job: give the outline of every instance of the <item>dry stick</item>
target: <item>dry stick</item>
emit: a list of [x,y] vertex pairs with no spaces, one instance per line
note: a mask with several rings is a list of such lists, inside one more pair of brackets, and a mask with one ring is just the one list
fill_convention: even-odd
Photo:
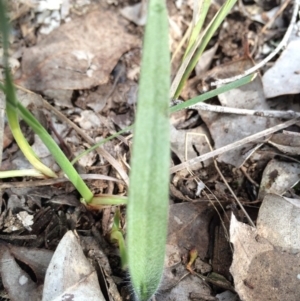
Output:
[[[112,87],[108,93],[105,97],[103,101],[105,103],[107,103],[108,99],[112,96],[113,92],[114,92],[118,82],[122,74],[122,71],[119,71],[117,75],[115,77],[113,82],[113,86]],[[111,106],[111,103],[109,103],[109,106]]]
[[[214,208],[218,215],[220,220],[225,234],[225,237],[229,243],[230,240],[229,237],[230,237],[224,222],[221,216],[221,214],[217,208],[214,203],[210,198],[208,194],[207,194],[204,189],[203,194],[207,197],[210,202],[210,203]],[[225,217],[230,222],[225,210],[221,203],[214,193],[205,185],[205,188],[212,194],[216,201],[220,206],[221,207]],[[233,254],[233,250],[231,245],[230,244],[230,248]],[[243,211],[245,210],[241,204],[240,208],[241,207]],[[218,168],[217,171],[219,172]],[[214,162],[216,162],[215,159]],[[237,203],[240,204],[240,202]],[[250,221],[252,222],[251,219]],[[216,163],[215,164],[216,166]]]
[[173,167],[169,169],[171,174],[181,170],[195,164],[211,158],[217,156],[230,150],[234,149],[243,145],[247,143],[252,142],[258,139],[290,126],[298,122],[300,120],[297,118],[290,120],[283,123],[270,128],[242,139],[230,144],[213,151],[200,156],[194,158]]
[[[3,189],[17,187],[19,188],[30,187],[49,186],[71,181],[68,178],[64,177],[63,178],[47,179],[22,182],[24,181],[14,182],[1,182],[0,185],[0,189]],[[79,174],[80,177],[84,180],[104,180],[117,182],[122,183],[124,182],[120,180],[113,177],[103,175],[95,174]]]
[[287,119],[287,120],[300,117],[300,113],[290,110],[286,111],[272,110],[257,110],[241,109],[237,108],[227,107],[216,105],[212,105],[204,103],[198,103],[198,104],[187,107],[190,109],[194,109],[206,111],[210,111],[220,113],[227,113],[243,115],[251,115],[261,117],[276,118]]
[[285,9],[291,1],[292,0],[285,0],[285,1],[281,6],[274,16],[265,24],[261,31],[261,33],[264,33],[267,29],[271,27],[271,26],[277,18]]
[[245,167],[243,166],[241,166],[240,169],[244,175],[248,180],[251,184],[252,183],[255,187],[259,188],[259,184],[254,181],[247,172]]
[[222,179],[224,183],[232,195],[237,203],[238,203],[241,208],[243,212],[247,218],[252,227],[256,228],[254,223],[248,214],[244,207],[239,200],[228,183],[223,175],[220,170],[216,161],[217,160],[214,160],[214,164],[217,171]]
[[[93,145],[97,143],[90,137],[80,128],[70,120],[63,114],[58,110],[51,105],[40,96],[38,95],[42,101],[44,107],[54,112],[61,120],[65,122],[71,127],[87,142],[91,145]],[[108,153],[105,149],[100,146],[96,149],[96,150],[100,156],[103,156],[117,171],[123,179],[127,186],[129,186],[129,180],[128,176],[122,167],[116,159]],[[28,93],[30,93],[35,94],[35,93],[20,86],[16,85],[17,88]]]
[[268,56],[258,64],[251,68],[247,70],[243,73],[237,76],[232,77],[230,78],[218,80],[218,81],[211,83],[212,86],[222,85],[227,83],[232,82],[255,72],[259,69],[261,68],[273,58],[282,48],[286,47],[291,34],[297,18],[297,14],[299,10],[299,0],[295,0],[294,5],[293,14],[288,28],[282,40],[278,45],[274,51]]
[[0,239],[4,240],[8,240],[12,241],[17,240],[32,240],[37,239],[37,235],[22,235],[24,236],[20,235],[0,235]]

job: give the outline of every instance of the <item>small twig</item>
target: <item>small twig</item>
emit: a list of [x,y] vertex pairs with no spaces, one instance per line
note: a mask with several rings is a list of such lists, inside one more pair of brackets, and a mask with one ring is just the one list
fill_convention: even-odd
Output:
[[271,26],[278,17],[285,9],[291,1],[292,0],[286,0],[281,6],[274,16],[265,24],[261,31],[261,34],[265,32],[267,29],[271,27]]
[[292,16],[291,21],[287,30],[282,40],[278,45],[274,51],[263,60],[259,63],[253,67],[247,70],[243,73],[237,76],[225,79],[221,79],[215,82],[211,83],[212,86],[216,86],[225,84],[239,79],[247,75],[251,74],[255,72],[259,69],[261,68],[273,58],[281,49],[286,47],[291,34],[292,34],[293,28],[296,22],[297,16],[297,14],[299,10],[299,0],[295,0],[294,5],[294,7]]
[[[110,97],[111,97],[115,90],[120,78],[121,78],[122,72],[122,70],[119,70],[119,71],[115,77],[113,82],[113,86],[112,87],[105,97],[103,101],[106,105],[106,103]],[[108,107],[112,107],[112,99],[108,105]]]
[[247,178],[249,182],[253,184],[254,186],[258,188],[259,186],[259,184],[254,181],[247,172],[245,167],[243,166],[240,167],[240,168],[245,177]]
[[[19,182],[6,182],[0,183],[0,189],[3,189],[17,187],[30,187],[49,186],[54,185],[66,182],[70,182],[70,180],[66,178],[57,178],[53,179],[49,179],[33,181]],[[87,180],[104,180],[118,182],[122,183],[124,182],[120,180],[112,177],[98,174],[79,174],[82,179]]]
[[230,192],[234,198],[235,200],[239,205],[241,209],[247,218],[252,227],[256,228],[255,224],[254,223],[248,214],[244,207],[239,200],[228,183],[223,175],[220,170],[216,161],[215,159],[214,161],[215,165],[214,163],[216,169],[223,181],[227,188]]
[[278,131],[290,126],[298,122],[300,120],[297,118],[290,120],[265,130],[242,139],[230,144],[213,151],[200,156],[194,158],[180,164],[172,167],[170,168],[170,172],[171,174],[181,170],[195,164],[199,162],[201,162],[214,157],[241,146],[247,143],[252,142],[253,142],[258,139],[271,134]]
[[[228,242],[230,241],[230,236],[223,220],[221,214],[215,205],[214,202],[204,190],[203,192],[204,194],[208,199],[210,203],[214,208],[220,220],[221,224],[223,228],[225,237]],[[224,213],[224,217],[226,218],[229,223],[230,221],[223,206],[222,206],[221,202],[211,190],[205,185],[205,187],[211,194],[215,199],[217,204],[219,204],[222,209],[223,213]],[[232,252],[233,254],[233,250],[231,245],[229,245]]]
[[235,292],[234,288],[232,286],[229,281],[225,282],[219,281],[212,278],[208,276],[205,276],[201,274],[195,272],[194,275],[196,276],[205,282],[207,282],[219,287],[220,287],[226,290],[231,290],[229,291]]
[[59,145],[62,150],[66,156],[69,160],[72,158],[72,154],[69,147],[68,146],[65,141],[60,135],[57,131],[50,117],[48,116],[47,116],[49,127],[50,129],[53,133],[59,142],[60,145]]
[[286,111],[272,110],[257,110],[241,109],[237,108],[227,107],[216,105],[212,105],[204,103],[198,103],[198,104],[188,107],[189,109],[193,109],[206,111],[210,111],[220,113],[226,113],[244,115],[248,115],[262,117],[287,119],[287,120],[300,117],[300,113],[290,110]]
[[13,241],[16,240],[33,240],[37,239],[37,235],[22,235],[24,236],[20,235],[0,235],[0,239],[5,240]]

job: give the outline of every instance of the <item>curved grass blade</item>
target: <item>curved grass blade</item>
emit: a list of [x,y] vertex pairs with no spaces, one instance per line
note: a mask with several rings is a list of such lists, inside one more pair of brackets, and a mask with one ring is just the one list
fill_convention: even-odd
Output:
[[68,178],[73,184],[87,203],[89,203],[92,199],[93,195],[92,193],[79,175],[73,166],[59,147],[49,134],[43,127],[35,118],[22,104],[18,102],[17,107],[22,118],[33,130],[41,139],[50,152],[53,156],[58,164],[64,172]]
[[40,178],[44,178],[44,174],[43,174],[35,169],[24,169],[20,170],[14,170],[0,171],[0,179],[14,178],[17,177],[31,177]]
[[131,130],[133,126],[131,125],[116,133],[106,138],[101,140],[86,150],[82,152],[78,155],[71,161],[72,165],[74,165],[78,160],[86,155],[100,146],[113,139],[119,136],[124,133],[126,133],[130,130]]
[[7,95],[6,113],[8,121],[8,123],[14,138],[22,152],[27,159],[32,165],[34,168],[42,173],[47,176],[50,177],[56,178],[57,176],[50,168],[43,164],[34,152],[26,139],[23,134],[20,127],[18,117],[17,108],[12,105],[9,100]]
[[166,4],[163,0],[149,0],[148,15],[144,40],[143,53],[136,120],[134,127],[133,149],[132,154],[128,205],[127,214],[127,242],[129,271],[133,288],[138,300],[146,301],[155,293],[161,280],[163,269],[167,231],[168,213],[169,170],[170,160],[169,121],[170,58],[168,40],[168,22]]

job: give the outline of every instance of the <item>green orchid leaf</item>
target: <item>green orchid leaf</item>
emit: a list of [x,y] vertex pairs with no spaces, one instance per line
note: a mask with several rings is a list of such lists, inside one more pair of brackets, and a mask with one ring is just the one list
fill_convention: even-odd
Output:
[[169,100],[170,78],[170,58],[168,40],[168,22],[166,2],[161,0],[149,0],[148,15],[144,41],[141,72],[136,119],[134,129],[133,148],[132,152],[128,207],[127,212],[127,242],[129,271],[134,292],[139,300],[146,301],[156,292],[161,280],[163,270],[167,232],[169,192],[170,143],[169,134]]

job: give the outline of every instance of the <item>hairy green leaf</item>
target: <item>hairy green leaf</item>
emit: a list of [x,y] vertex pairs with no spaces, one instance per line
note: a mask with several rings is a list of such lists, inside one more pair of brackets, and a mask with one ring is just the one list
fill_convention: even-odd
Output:
[[165,0],[149,0],[148,16],[144,40],[141,75],[139,87],[137,113],[134,128],[133,151],[132,150],[129,196],[127,215],[128,222],[127,231],[127,237],[129,272],[134,291],[139,300],[146,301],[156,292],[162,276],[165,252],[165,247],[167,232],[168,210],[168,197],[170,157],[169,126],[169,118],[170,58],[168,40],[168,20]]

